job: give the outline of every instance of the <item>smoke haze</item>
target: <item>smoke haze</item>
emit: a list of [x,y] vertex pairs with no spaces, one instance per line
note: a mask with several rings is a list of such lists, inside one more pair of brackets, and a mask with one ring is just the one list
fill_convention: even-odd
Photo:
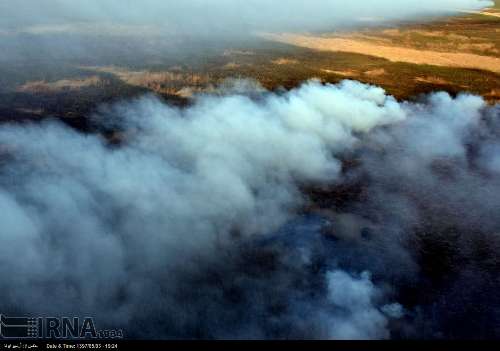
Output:
[[491,5],[492,1],[482,0],[407,0],[400,1],[388,0],[376,1],[372,0],[348,3],[338,0],[315,0],[306,2],[299,0],[290,0],[285,3],[263,0],[189,0],[180,2],[176,1],[147,0],[139,2],[131,0],[98,0],[78,1],[44,0],[21,0],[16,2],[1,0],[0,9],[3,14],[1,22],[3,26],[15,28],[32,25],[45,25],[81,22],[100,22],[139,25],[159,25],[179,29],[180,33],[212,30],[215,29],[230,32],[243,29],[264,30],[319,28],[323,26],[333,26],[337,23],[348,23],[362,17],[400,19],[423,14],[440,14],[452,11],[476,9]]
[[[265,0],[191,0],[178,1],[148,0],[142,1],[104,0],[72,1],[52,0],[0,0],[0,49],[3,53],[1,62],[52,61],[67,58],[74,60],[107,54],[116,58],[122,56],[135,56],[152,52],[171,57],[188,48],[198,54],[210,47],[220,46],[222,40],[235,41],[251,37],[257,32],[268,31],[287,31],[330,30],[349,26],[375,24],[387,21],[409,19],[419,16],[431,16],[453,13],[458,10],[473,10],[492,5],[492,1],[482,0],[373,0],[347,3],[340,0],[316,0],[310,1],[290,0],[285,3]],[[124,52],[125,47],[131,49]]]

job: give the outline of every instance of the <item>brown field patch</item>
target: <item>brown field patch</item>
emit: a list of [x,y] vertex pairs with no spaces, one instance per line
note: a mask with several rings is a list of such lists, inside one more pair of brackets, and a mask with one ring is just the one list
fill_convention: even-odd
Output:
[[423,83],[441,85],[447,85],[451,84],[451,83],[444,79],[439,77],[429,76],[425,77],[416,77],[415,80],[416,82]]
[[43,81],[33,81],[27,82],[16,89],[18,92],[31,93],[56,93],[64,91],[71,91],[80,90],[84,88],[102,86],[107,83],[98,76],[92,76],[92,77],[77,79],[65,79],[52,82]]
[[333,74],[345,77],[357,77],[359,76],[359,72],[352,70],[343,70],[343,71],[327,69],[321,69],[321,71],[329,74]]
[[230,62],[226,64],[223,67],[226,69],[235,69],[241,67],[241,65],[237,63],[233,62]]
[[488,9],[490,10],[478,11],[461,11],[459,12],[465,13],[478,15],[482,15],[487,16],[500,18],[500,12],[497,11],[493,9]]
[[478,69],[491,71],[496,73],[500,73],[500,58],[467,53],[447,52],[440,52],[428,50],[420,50],[406,47],[379,45],[363,40],[340,38],[324,38],[305,35],[289,34],[266,34],[265,37],[270,40],[293,45],[317,50],[339,52],[344,52],[362,54],[386,59],[393,62],[403,62],[417,64],[421,64],[450,67],[456,67]]
[[222,56],[254,56],[255,54],[256,53],[250,50],[238,50],[228,49],[223,52]]
[[365,70],[364,75],[371,77],[377,77],[385,75],[387,73],[385,69],[381,68],[382,69],[377,69],[366,71]]
[[460,44],[456,47],[460,50],[466,51],[470,50],[483,51],[487,51],[499,54],[500,52],[493,43],[468,43],[466,44]]
[[273,64],[280,65],[285,65],[298,64],[299,62],[298,60],[294,59],[286,58],[282,57],[271,61]]
[[401,34],[401,30],[392,28],[393,29],[387,29],[382,31],[381,33],[385,35],[392,36],[400,36]]
[[104,67],[84,67],[85,69],[99,72],[112,74],[128,85],[145,88],[160,93],[182,96],[184,88],[189,88],[195,90],[199,87],[206,86],[212,82],[210,75],[185,72],[169,71],[153,72],[144,70],[138,71],[132,71],[125,69],[112,66],[108,66]]

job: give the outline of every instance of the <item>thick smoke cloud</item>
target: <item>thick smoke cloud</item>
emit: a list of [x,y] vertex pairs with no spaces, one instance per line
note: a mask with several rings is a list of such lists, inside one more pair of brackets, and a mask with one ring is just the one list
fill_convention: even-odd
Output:
[[110,144],[102,137],[80,133],[53,121],[30,125],[3,125],[0,129],[1,162],[0,181],[0,261],[0,310],[5,313],[27,313],[37,315],[93,315],[101,325],[125,328],[128,337],[193,338],[352,338],[427,337],[498,336],[498,266],[500,189],[497,154],[500,132],[498,107],[487,107],[481,98],[463,94],[455,99],[444,93],[433,94],[419,103],[398,102],[381,89],[348,80],[338,85],[323,85],[314,80],[293,91],[277,95],[255,88],[252,94],[242,93],[247,83],[225,91],[219,96],[199,96],[190,108],[174,108],[151,96],[103,108],[93,119],[101,130],[115,130],[120,136],[120,145]]
[[[481,99],[463,95],[453,100],[445,92],[429,96],[425,105],[407,106],[420,118],[410,118],[401,126],[384,130],[379,130],[369,136],[357,155],[362,166],[350,173],[350,177],[360,182],[369,178],[365,191],[368,196],[352,210],[377,223],[383,223],[382,229],[393,234],[395,240],[404,240],[419,266],[418,278],[419,288],[424,295],[428,294],[416,314],[423,313],[426,324],[417,324],[417,334],[427,337],[447,337],[464,338],[497,337],[499,301],[493,292],[499,288],[498,271],[498,230],[500,223],[493,213],[500,204],[499,192],[500,183],[494,166],[496,158],[493,154],[499,135],[499,106],[484,110]],[[415,291],[407,295],[402,293],[399,301],[415,299]]]
[[[200,99],[196,105],[186,110],[170,108],[153,99],[145,99],[126,105],[119,105],[106,113],[106,125],[117,124],[131,131],[125,147],[111,151],[97,136],[84,136],[54,123],[26,127],[2,127],[0,138],[13,155],[2,175],[2,185],[7,188],[2,194],[2,220],[6,232],[4,248],[18,248],[9,255],[16,255],[24,247],[30,254],[16,276],[9,278],[16,257],[8,256],[2,290],[11,296],[6,305],[25,306],[27,310],[47,313],[60,311],[91,312],[117,321],[143,311],[153,312],[158,307],[143,305],[156,301],[168,308],[176,307],[173,281],[197,273],[203,261],[213,259],[235,237],[270,232],[279,228],[290,216],[290,209],[296,208],[302,203],[296,182],[323,182],[338,178],[341,164],[330,154],[332,149],[342,149],[354,142],[353,132],[364,132],[374,127],[404,118],[404,114],[394,99],[386,97],[381,89],[346,82],[343,86],[325,88],[314,82],[284,97],[268,96],[258,103],[242,95]],[[358,110],[350,112],[347,104],[353,97],[359,101]],[[34,284],[41,294],[34,297],[28,288]],[[49,296],[58,296],[56,305],[46,304]],[[362,119],[362,114],[373,115],[374,119]],[[328,117],[333,113],[342,117],[336,120]],[[331,98],[345,102],[338,105]]]

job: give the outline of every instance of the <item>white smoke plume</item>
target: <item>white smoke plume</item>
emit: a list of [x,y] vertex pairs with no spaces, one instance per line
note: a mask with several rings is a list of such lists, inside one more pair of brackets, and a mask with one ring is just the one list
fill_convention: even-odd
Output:
[[379,310],[373,302],[379,292],[372,282],[369,272],[363,272],[358,280],[343,271],[328,272],[327,278],[328,280],[328,287],[332,303],[342,310],[333,315],[331,330],[331,338],[335,339],[356,340],[366,339],[370,340],[381,339],[385,339],[391,337],[387,328],[387,318],[383,312],[394,318],[400,318],[402,315],[402,308],[398,303],[382,306]]
[[[428,242],[450,243],[441,230],[448,224],[465,235],[458,246],[468,258],[475,257],[471,245],[480,237],[490,241],[499,223],[493,209],[500,205],[496,150],[500,131],[497,108],[488,108],[481,98],[464,94],[454,99],[441,92],[420,103],[398,102],[382,89],[352,81],[330,86],[313,81],[282,95],[258,90],[252,95],[227,91],[221,96],[199,96],[190,107],[176,109],[151,96],[102,108],[94,119],[101,127],[120,131],[121,145],[110,145],[102,136],[79,133],[54,121],[25,125],[0,126],[0,224],[0,273],[1,311],[42,315],[91,315],[110,326],[123,326],[131,337],[189,338],[348,338],[431,337],[420,330],[420,319],[428,319],[426,302],[411,300],[411,287],[433,279],[426,271],[427,262],[417,249]],[[349,198],[348,205],[324,204],[332,214],[326,217],[297,216],[298,211],[310,201],[302,190],[312,185],[334,189],[348,185],[363,189]],[[459,272],[444,286],[466,279]],[[346,159],[357,160],[357,167],[344,165]],[[338,200],[336,195],[326,195],[326,202]],[[470,148],[475,142],[477,151],[471,159]],[[425,322],[446,325],[445,319]],[[362,226],[348,225],[358,217]],[[433,302],[451,292],[444,290]],[[476,274],[478,287],[485,282]],[[476,270],[472,264],[463,274]],[[323,233],[325,224],[333,234]],[[484,128],[485,122],[497,127]]]

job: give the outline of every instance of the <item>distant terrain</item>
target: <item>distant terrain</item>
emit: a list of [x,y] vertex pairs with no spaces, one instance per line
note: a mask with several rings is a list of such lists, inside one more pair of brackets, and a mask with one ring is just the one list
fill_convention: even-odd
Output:
[[[499,84],[496,76],[500,73],[500,8],[497,3],[496,7],[479,12],[468,12],[464,11],[464,15],[425,23],[413,23],[394,25],[381,28],[323,34],[297,34],[285,33],[264,35],[268,39],[297,46],[326,52],[362,54],[374,58],[381,58],[393,63],[408,63],[418,65],[414,70],[414,74],[404,73],[411,81],[405,80],[405,85],[418,90],[417,85],[427,84],[453,91],[457,88],[482,95],[491,102],[497,102],[500,98]],[[340,70],[330,69],[323,72],[354,78],[380,77],[375,83],[384,86],[388,83],[383,76],[393,76],[403,69],[400,65],[389,65],[389,70],[382,68],[370,71],[361,71],[356,69]],[[475,80],[471,70],[482,71],[486,78],[482,85]],[[440,68],[455,68],[452,74]],[[430,66],[425,73],[422,66]]]
[[[85,51],[88,55],[75,60],[70,53],[42,59],[30,56],[0,64],[0,119],[14,121],[38,119],[49,115],[59,118],[81,129],[89,128],[86,116],[100,104],[152,92],[160,95],[174,104],[187,104],[193,94],[212,91],[227,78],[247,78],[255,80],[268,89],[291,88],[308,79],[315,78],[334,83],[344,79],[352,79],[381,86],[398,99],[415,99],[421,94],[441,89],[451,93],[468,92],[481,95],[490,103],[500,102],[500,8],[498,0],[494,8],[475,13],[464,13],[451,17],[423,20],[416,22],[392,23],[381,27],[339,31],[331,33],[266,33],[244,40],[222,42],[203,51],[205,56],[190,55],[189,46],[196,48],[204,44],[194,41],[186,44],[187,50],[178,50],[170,43],[175,41],[136,43],[133,38],[116,38],[108,52],[118,52],[120,57],[108,56],[99,49]],[[135,50],[134,45],[150,45],[158,50]],[[28,42],[32,37],[26,36],[21,39]],[[5,39],[0,32],[0,42]]]

